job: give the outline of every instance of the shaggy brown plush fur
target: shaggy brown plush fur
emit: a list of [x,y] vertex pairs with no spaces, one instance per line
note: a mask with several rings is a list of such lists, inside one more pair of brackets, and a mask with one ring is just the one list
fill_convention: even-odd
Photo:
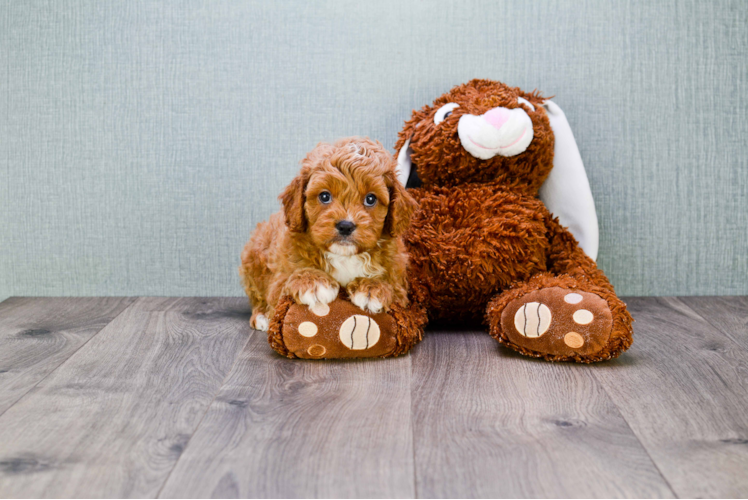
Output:
[[[298,303],[311,306],[328,304],[337,297],[340,285],[345,287],[354,304],[373,313],[388,311],[393,304],[407,306],[406,253],[400,236],[407,227],[415,202],[396,178],[394,158],[379,143],[363,138],[346,138],[333,144],[320,144],[303,160],[301,171],[281,196],[283,211],[272,215],[269,221],[260,223],[243,251],[240,272],[246,292],[254,309],[250,323],[253,328],[266,329],[282,296],[289,296]],[[348,235],[340,229],[341,220],[353,226]]]
[[[401,132],[396,147],[398,151],[409,138],[413,165],[423,184],[420,188],[409,190],[420,204],[405,237],[411,259],[410,280],[413,294],[424,301],[413,305],[427,308],[430,319],[469,321],[486,320],[492,336],[502,343],[524,354],[554,360],[593,362],[616,357],[630,346],[632,341],[631,317],[604,275],[579,247],[573,236],[553,218],[536,194],[553,166],[554,135],[542,105],[544,99],[537,92],[527,93],[494,81],[474,80],[448,92],[412,115]],[[463,148],[456,128],[462,114],[482,115],[496,106],[511,108],[523,107],[533,122],[534,139],[523,153],[509,157],[497,156],[485,161],[474,157]],[[565,295],[590,292],[583,304],[594,313],[595,320],[588,326],[576,325],[555,305],[550,311],[556,323],[575,326],[575,331],[550,328],[540,341],[519,337],[512,321],[502,321],[502,312],[515,301],[514,309],[521,308],[524,295],[544,288],[552,304],[562,304]],[[443,122],[435,125],[434,114],[446,103],[460,104]],[[585,343],[582,354],[569,347],[576,339]],[[535,110],[517,101],[521,97],[534,104]],[[605,300],[601,305],[593,303],[595,295]],[[567,333],[577,336],[564,344]],[[604,321],[612,315],[612,323]]]

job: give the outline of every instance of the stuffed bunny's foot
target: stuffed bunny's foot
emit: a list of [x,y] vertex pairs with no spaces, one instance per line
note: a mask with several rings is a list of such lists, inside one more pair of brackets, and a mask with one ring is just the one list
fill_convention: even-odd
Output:
[[527,355],[554,360],[573,360],[583,362],[597,361],[611,357],[603,352],[608,347],[613,327],[613,315],[607,301],[597,294],[574,289],[552,286],[531,291],[509,301],[500,312],[500,322],[491,321],[489,309],[489,320],[492,324],[491,332],[501,343]]
[[390,312],[371,313],[364,311],[344,298],[339,298],[328,304],[317,304],[311,307],[294,303],[291,299],[282,299],[276,310],[268,335],[271,346],[282,355],[293,358],[322,359],[385,357],[395,356],[407,352],[421,337],[421,328],[415,328],[415,324],[411,321],[407,310],[394,306]]

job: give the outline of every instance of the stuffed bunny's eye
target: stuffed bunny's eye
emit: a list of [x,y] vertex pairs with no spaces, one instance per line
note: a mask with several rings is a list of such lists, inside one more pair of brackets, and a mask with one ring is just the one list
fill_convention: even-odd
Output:
[[376,196],[372,193],[370,193],[365,196],[364,203],[365,207],[372,207],[376,204],[378,200]]
[[434,122],[437,126],[442,122],[449,116],[452,114],[453,110],[459,107],[459,105],[455,103],[449,103],[439,108],[434,117]]

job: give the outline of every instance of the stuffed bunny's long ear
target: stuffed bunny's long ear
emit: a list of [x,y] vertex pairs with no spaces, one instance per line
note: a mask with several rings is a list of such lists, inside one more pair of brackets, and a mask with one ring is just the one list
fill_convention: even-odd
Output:
[[548,177],[539,190],[539,196],[551,213],[559,218],[560,223],[569,229],[587,255],[595,260],[598,252],[599,238],[598,222],[591,190],[579,150],[568,122],[561,108],[552,101],[548,100],[543,103],[555,137],[554,156],[554,164]]
[[412,151],[410,147],[410,139],[407,139],[398,154],[396,171],[398,179],[401,182],[402,186],[406,186],[410,175],[412,166],[411,161],[411,157]]

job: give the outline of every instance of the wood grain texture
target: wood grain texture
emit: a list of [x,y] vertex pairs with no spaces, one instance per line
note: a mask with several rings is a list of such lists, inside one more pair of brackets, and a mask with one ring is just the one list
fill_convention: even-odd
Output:
[[133,298],[10,298],[0,304],[0,416],[41,380],[61,364],[133,302]]
[[140,299],[116,318],[59,368],[38,384],[34,390],[8,410],[0,419],[0,497],[154,497],[172,469],[246,341],[249,315],[245,299]]
[[268,347],[266,336],[258,332],[252,336],[227,380],[161,493],[162,497],[414,497],[412,437],[410,425],[410,390],[411,366],[409,357],[350,361],[318,361],[288,360],[277,355]]
[[524,357],[502,348],[485,333],[440,333],[432,332],[412,355],[414,368],[413,411],[417,492],[420,497],[671,497],[672,493],[613,403],[591,373],[596,367],[567,364],[555,364]]
[[718,330],[743,347],[748,349],[748,296],[737,296],[733,297],[682,297],[678,299],[692,309]]
[[[342,362],[291,361],[273,354],[263,334],[248,329],[249,312],[244,299],[143,298],[129,304],[112,299],[10,299],[0,304],[0,359],[28,369],[24,377],[40,376],[0,417],[0,497],[495,497],[670,497],[747,497],[748,489],[748,351],[744,346],[746,298],[636,298],[626,300],[636,320],[633,348],[615,361],[588,366],[542,362],[502,349],[486,333],[431,331],[411,355],[397,359]],[[17,389],[0,377],[0,395]]]
[[677,495],[681,497],[748,497],[748,373],[748,352],[715,328],[681,301],[674,298],[633,298],[626,301],[635,320],[635,342],[630,351],[615,361],[601,365],[594,370],[595,377],[600,381]]

